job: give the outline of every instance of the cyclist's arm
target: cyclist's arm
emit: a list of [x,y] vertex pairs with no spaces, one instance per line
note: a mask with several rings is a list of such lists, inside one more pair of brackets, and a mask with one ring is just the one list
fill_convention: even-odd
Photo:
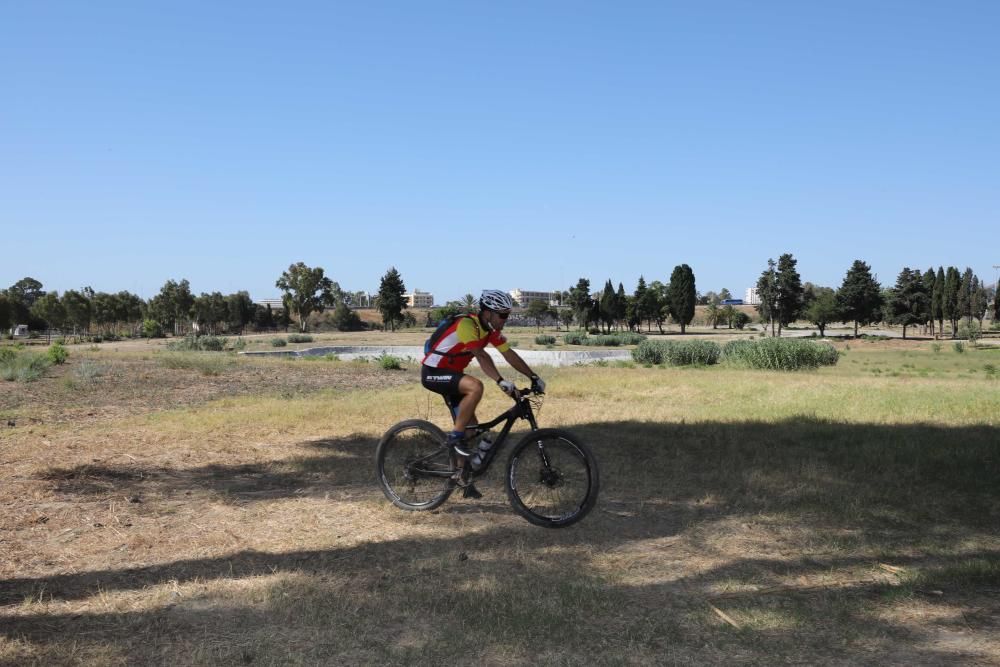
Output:
[[501,375],[489,354],[483,349],[473,349],[473,354],[484,373],[495,382],[501,378]]

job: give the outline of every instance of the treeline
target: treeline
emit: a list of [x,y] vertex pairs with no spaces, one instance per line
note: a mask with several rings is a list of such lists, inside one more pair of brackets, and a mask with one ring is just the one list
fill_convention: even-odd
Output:
[[782,254],[776,263],[772,258],[756,283],[761,304],[756,306],[762,322],[768,323],[773,335],[780,335],[782,328],[801,318],[817,326],[823,336],[827,326],[835,322],[853,323],[855,337],[859,326],[883,323],[902,327],[905,339],[908,327],[920,326],[933,335],[946,335],[946,324],[951,337],[957,337],[963,320],[967,331],[963,338],[980,331],[992,301],[994,321],[1000,318],[1000,305],[995,298],[995,288],[990,288],[968,267],[962,273],[955,267],[921,270],[905,267],[900,271],[894,286],[883,287],[872,273],[870,265],[861,260],[854,260],[839,288],[821,287],[802,282],[796,267],[797,262],[791,254]]
[[114,293],[96,292],[88,286],[80,290],[55,291],[45,292],[42,282],[27,276],[0,293],[0,330],[6,330],[17,324],[27,324],[31,330],[57,329],[67,334],[108,338],[123,336],[158,337],[166,333],[185,334],[193,331],[203,333],[242,333],[249,327],[265,330],[288,326],[288,315],[285,309],[272,310],[254,303],[246,290],[227,295],[217,292],[194,295],[187,280],[168,280],[157,295],[147,301],[127,291]]
[[[119,336],[159,337],[168,334],[244,334],[247,330],[264,331],[286,329],[296,320],[301,331],[306,331],[310,315],[332,308],[329,326],[341,330],[357,330],[366,326],[350,307],[355,303],[368,305],[369,297],[365,292],[345,292],[318,267],[312,268],[300,262],[290,266],[275,282],[283,294],[281,307],[274,309],[253,302],[247,290],[226,295],[218,292],[192,294],[188,280],[167,280],[158,293],[147,301],[127,291],[114,293],[96,292],[88,286],[80,290],[45,291],[41,282],[28,276],[0,292],[0,331],[7,331],[16,325],[25,324],[32,330],[57,329],[67,334],[113,338]],[[412,315],[403,312],[406,307],[404,282],[394,267],[382,277],[379,295],[370,301],[382,313],[384,326],[391,328],[415,323]]]

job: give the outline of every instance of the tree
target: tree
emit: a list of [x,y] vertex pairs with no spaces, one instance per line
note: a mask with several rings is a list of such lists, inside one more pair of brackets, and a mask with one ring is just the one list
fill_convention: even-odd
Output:
[[590,312],[593,307],[592,299],[590,293],[590,280],[585,278],[580,278],[576,286],[570,289],[567,301],[579,325],[585,327],[588,321]]
[[192,317],[199,327],[199,331],[214,334],[218,333],[218,324],[226,322],[229,312],[225,297],[218,291],[209,294],[203,293],[195,299],[192,309]]
[[556,315],[553,310],[544,300],[534,300],[529,303],[526,310],[526,315],[528,319],[534,320],[539,330],[541,330],[543,320],[546,320]]
[[673,268],[667,292],[667,307],[671,317],[680,325],[682,334],[686,333],[686,327],[693,319],[695,311],[696,293],[695,277],[691,268],[686,263]]
[[[190,290],[190,284],[185,278],[178,282],[169,280],[162,286],[160,292],[149,301],[149,314],[166,328],[177,334],[183,333],[185,329],[184,323],[190,318],[194,297]],[[97,320],[95,311],[95,322]]]
[[599,306],[598,311],[600,316],[600,320],[604,325],[607,330],[610,330],[611,324],[615,321],[616,305],[616,295],[610,279],[608,279],[605,285],[599,301]]
[[227,309],[227,327],[231,332],[243,334],[247,325],[254,320],[255,313],[257,308],[247,291],[239,291],[225,297]]
[[965,318],[969,324],[972,320],[972,297],[974,289],[974,281],[975,277],[971,269],[967,267],[962,275],[957,300],[958,318]]
[[0,333],[9,331],[12,327],[12,317],[13,311],[10,299],[4,292],[0,292]]
[[943,334],[944,324],[944,295],[946,280],[943,268],[939,266],[935,278],[934,288],[932,293],[931,310],[932,319],[938,320],[938,335]]
[[886,304],[887,318],[890,323],[903,325],[903,338],[905,341],[907,326],[918,324],[926,322],[926,315],[930,298],[926,293],[923,278],[919,270],[912,270],[908,267],[904,267],[898,276],[895,287],[891,290]]
[[762,322],[770,325],[773,338],[775,334],[775,325],[778,302],[778,281],[776,264],[773,259],[769,258],[768,267],[759,278],[757,284],[759,303],[756,307]]
[[626,320],[629,299],[624,290],[623,284],[620,281],[615,297],[614,304],[614,317],[616,324],[616,328],[619,328],[622,322]]
[[875,277],[871,274],[870,266],[861,260],[855,260],[845,276],[843,283],[837,293],[837,301],[843,323],[854,322],[854,334],[857,338],[859,325],[866,325],[872,322],[882,306],[881,288]]
[[819,328],[821,336],[825,336],[825,327],[839,319],[839,314],[835,290],[828,287],[813,287],[812,296],[804,312],[806,319]]
[[392,266],[381,279],[378,295],[378,309],[381,314],[384,325],[394,331],[397,325],[403,322],[403,310],[407,308],[407,303],[404,297],[405,291],[405,286],[399,272]]
[[14,324],[25,323],[32,328],[39,328],[44,324],[31,316],[31,310],[35,302],[45,294],[42,283],[32,277],[25,277],[9,287],[6,292],[10,303],[11,315]]
[[796,269],[797,261],[790,253],[780,255],[777,266],[777,308],[779,329],[786,327],[797,319],[803,306],[804,291],[799,274]]
[[730,292],[727,288],[723,288],[719,293],[719,297],[720,301],[730,300],[733,298]]
[[957,323],[961,316],[959,308],[959,294],[961,290],[961,276],[956,267],[950,266],[945,273],[943,294],[942,297],[942,309],[943,317],[950,322],[952,330],[952,338],[957,337]]
[[304,333],[307,329],[307,317],[314,312],[321,313],[326,307],[335,305],[334,283],[324,275],[324,270],[320,267],[310,268],[301,261],[290,266],[274,284],[284,292],[283,303],[287,309],[298,317],[300,332]]
[[73,327],[74,335],[80,332],[88,332],[92,316],[92,309],[90,300],[83,294],[75,290],[67,290],[62,297],[63,306],[66,312],[66,317],[67,323]]
[[637,327],[641,331],[641,323],[643,319],[648,319],[644,310],[647,298],[646,295],[648,289],[642,275],[640,275],[636,289],[633,295],[633,316],[636,321]]
[[348,306],[345,302],[341,301],[336,306],[333,313],[332,322],[336,329],[340,331],[353,331],[360,330],[364,328],[363,322],[358,314]]
[[566,308],[559,311],[558,317],[560,322],[564,325],[567,330],[568,331],[574,319],[574,312],[570,309]]
[[31,309],[31,314],[36,318],[45,322],[48,328],[53,329],[60,329],[64,326],[66,319],[66,310],[60,299],[57,291],[53,291],[45,294],[38,298],[34,303]]
[[972,316],[977,319],[981,328],[988,307],[990,298],[988,289],[982,281],[977,276],[974,281],[973,288],[973,294],[971,300]]
[[922,276],[922,280],[924,287],[924,291],[927,296],[926,307],[924,315],[925,319],[924,321],[929,327],[930,332],[933,337],[935,331],[933,309],[933,300],[936,287],[936,275],[933,268],[929,268]]

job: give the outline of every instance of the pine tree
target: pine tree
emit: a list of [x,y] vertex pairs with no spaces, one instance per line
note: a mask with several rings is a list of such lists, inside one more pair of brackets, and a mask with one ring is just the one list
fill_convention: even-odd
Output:
[[574,314],[579,326],[585,327],[592,307],[592,300],[590,294],[590,280],[585,278],[580,278],[576,286],[570,289],[567,301]]
[[395,267],[391,267],[381,279],[378,294],[378,309],[381,315],[384,326],[388,327],[391,331],[395,331],[396,325],[403,322],[403,310],[408,307],[404,296],[406,290],[403,280]]
[[789,325],[797,319],[802,309],[804,292],[800,276],[796,269],[797,262],[790,253],[780,255],[777,266],[777,305],[779,329],[779,336],[781,328]]
[[926,293],[923,279],[919,271],[904,267],[897,279],[895,287],[891,290],[887,305],[887,318],[891,323],[903,325],[903,339],[906,340],[906,330],[908,326],[925,322],[925,315],[929,298]]
[[967,267],[962,275],[957,300],[958,319],[966,318],[968,323],[971,324],[972,318],[972,307],[973,285],[974,275],[971,269]]
[[615,298],[615,319],[618,327],[619,325],[626,320],[628,302],[628,298],[624,290],[623,284],[620,281]]
[[882,297],[879,284],[872,274],[868,264],[860,260],[855,260],[846,275],[841,287],[837,293],[838,306],[844,323],[853,321],[855,330],[854,334],[857,338],[859,325],[866,325],[873,322],[882,305]]

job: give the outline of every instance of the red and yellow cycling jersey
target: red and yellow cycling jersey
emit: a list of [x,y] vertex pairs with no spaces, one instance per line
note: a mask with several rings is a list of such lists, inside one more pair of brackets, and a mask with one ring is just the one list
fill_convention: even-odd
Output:
[[462,371],[472,360],[474,350],[483,349],[487,344],[491,344],[501,352],[505,352],[511,348],[500,331],[490,331],[481,323],[476,315],[471,314],[456,318],[440,336],[422,362],[425,366],[455,371]]

